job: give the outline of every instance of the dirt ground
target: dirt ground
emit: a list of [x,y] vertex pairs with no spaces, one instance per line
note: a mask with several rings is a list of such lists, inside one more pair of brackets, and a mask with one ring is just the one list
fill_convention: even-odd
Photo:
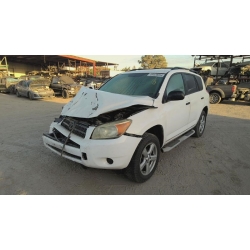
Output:
[[250,194],[250,103],[225,101],[217,106],[211,104],[205,132],[202,138],[190,138],[168,153],[162,153],[160,159],[158,167],[152,178],[143,184],[134,183],[130,181],[118,171],[91,169],[84,169],[81,165],[60,157],[43,146],[42,134],[48,131],[50,123],[59,115],[63,105],[69,101],[61,98],[56,98],[49,100],[37,100],[31,101],[27,98],[17,98],[16,96],[0,93],[0,124],[1,128],[0,139],[0,194],[25,194],[30,195],[45,194],[93,194],[162,194],[166,195],[175,194],[208,194]]

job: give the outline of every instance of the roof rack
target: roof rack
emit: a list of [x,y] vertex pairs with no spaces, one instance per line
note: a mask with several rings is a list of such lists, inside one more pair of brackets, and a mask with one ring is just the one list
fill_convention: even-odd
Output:
[[[198,73],[198,72],[192,69],[181,67],[167,67],[165,68],[152,68],[155,69],[165,69],[176,70],[181,69],[189,71],[193,73],[199,74]],[[149,69],[145,69],[139,68],[141,69],[133,69],[129,71],[144,70],[151,70]]]
[[171,68],[171,70],[175,70],[180,69],[190,70],[190,69],[182,67],[175,67]]
[[131,71],[142,70],[146,70],[148,69],[144,69],[140,68],[141,69],[132,69],[128,71]]

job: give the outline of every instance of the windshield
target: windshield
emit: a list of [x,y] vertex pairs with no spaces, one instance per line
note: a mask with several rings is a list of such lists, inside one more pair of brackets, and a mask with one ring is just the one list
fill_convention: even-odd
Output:
[[50,81],[47,79],[38,79],[34,80],[31,80],[27,81],[27,85],[31,87],[40,86],[48,86],[50,85]]
[[166,74],[144,73],[130,73],[126,74],[122,74],[118,75],[111,79],[104,85],[100,88],[100,90],[112,93],[127,95],[138,96],[149,96],[153,98],[157,96],[159,90]]
[[9,83],[14,82],[12,83],[16,82],[19,82],[20,80],[21,79],[13,78],[6,78],[6,81]]

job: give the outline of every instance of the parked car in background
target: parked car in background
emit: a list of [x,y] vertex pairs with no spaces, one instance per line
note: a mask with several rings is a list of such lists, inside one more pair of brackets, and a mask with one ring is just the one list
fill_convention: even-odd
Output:
[[50,88],[54,89],[55,95],[59,95],[63,97],[64,98],[68,98],[71,96],[75,96],[82,86],[74,81],[71,77],[65,75],[63,76],[53,76],[50,83]]
[[212,83],[209,79],[205,82],[207,82],[206,88],[209,94],[210,104],[217,104],[224,100],[224,99],[227,100],[235,101],[235,99],[237,96],[237,85],[228,85],[226,84],[227,82],[223,80],[216,82],[216,84],[213,84],[213,80]]
[[95,89],[99,89],[103,83],[105,79],[92,77],[85,78],[83,77],[77,77],[75,80],[81,85],[88,88]]
[[18,97],[22,96],[27,97],[31,100],[35,99],[39,99],[49,97],[55,97],[54,91],[49,87],[50,83],[51,82],[47,79],[35,79],[33,80],[23,80],[19,82],[16,86],[16,93],[17,97]]
[[18,78],[12,77],[2,77],[4,78],[0,78],[0,92],[11,93],[15,86],[20,80]]
[[182,68],[167,68],[163,69],[153,69],[129,71],[118,75],[109,80],[98,90],[82,88],[74,98],[63,107],[60,117],[55,119],[50,126],[49,132],[43,134],[44,145],[53,152],[63,157],[81,164],[87,167],[105,169],[123,169],[130,180],[138,182],[143,182],[149,179],[156,169],[160,156],[160,151],[167,152],[174,148],[190,136],[199,137],[204,133],[209,105],[209,97],[202,79],[199,75]]
[[223,76],[229,69],[229,64],[224,62],[209,62],[207,63],[201,64],[193,69],[200,73],[201,74],[207,75],[216,76],[217,72],[217,67],[218,69],[218,76]]

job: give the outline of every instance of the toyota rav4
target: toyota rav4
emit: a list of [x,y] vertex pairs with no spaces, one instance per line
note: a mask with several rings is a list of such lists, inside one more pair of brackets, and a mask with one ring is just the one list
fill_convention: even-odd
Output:
[[160,151],[165,152],[169,151],[191,136],[198,137],[202,136],[205,128],[209,105],[209,97],[201,77],[187,69],[179,68],[166,68],[164,69],[157,69],[135,70],[120,74],[109,80],[98,90],[91,89],[83,87],[71,101],[63,107],[60,117],[55,119],[50,126],[49,133],[43,134],[43,141],[45,146],[58,155],[92,168],[111,169],[123,169],[128,178],[137,182],[143,182],[149,179],[156,169],[160,155]]

